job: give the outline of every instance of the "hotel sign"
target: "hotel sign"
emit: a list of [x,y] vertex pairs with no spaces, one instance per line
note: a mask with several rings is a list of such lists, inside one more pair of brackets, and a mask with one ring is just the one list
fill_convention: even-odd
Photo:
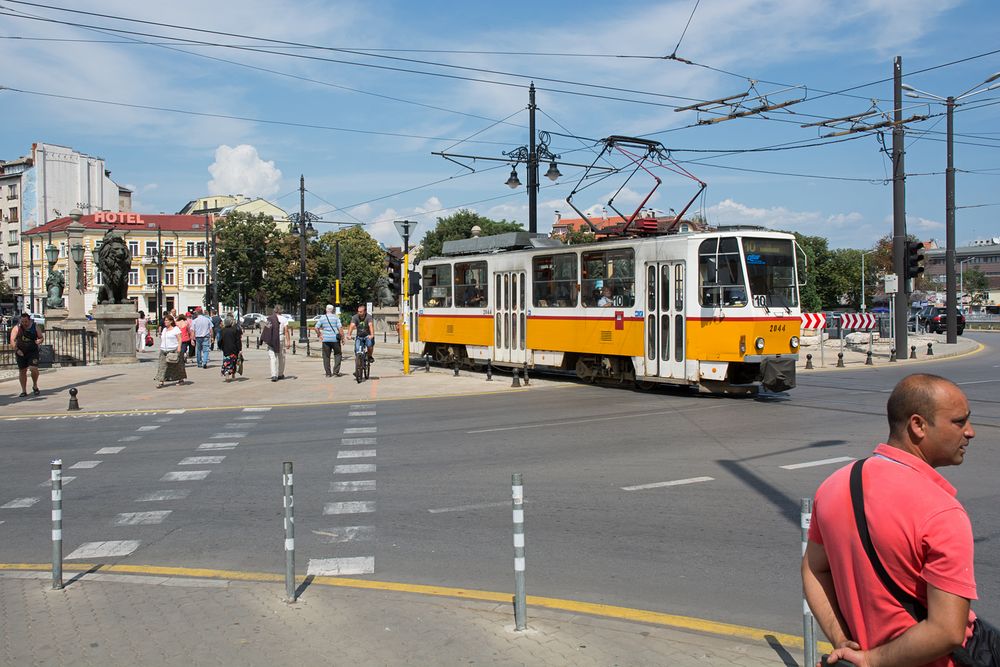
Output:
[[139,213],[98,212],[94,214],[94,223],[141,225],[146,223]]

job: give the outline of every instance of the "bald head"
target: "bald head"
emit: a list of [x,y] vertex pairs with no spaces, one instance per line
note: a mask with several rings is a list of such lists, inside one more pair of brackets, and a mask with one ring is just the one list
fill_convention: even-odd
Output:
[[933,425],[937,409],[941,403],[943,393],[951,388],[959,389],[954,383],[942,377],[931,374],[913,374],[904,378],[896,385],[887,402],[887,414],[890,431],[890,436],[901,437],[906,431],[911,415],[919,415]]

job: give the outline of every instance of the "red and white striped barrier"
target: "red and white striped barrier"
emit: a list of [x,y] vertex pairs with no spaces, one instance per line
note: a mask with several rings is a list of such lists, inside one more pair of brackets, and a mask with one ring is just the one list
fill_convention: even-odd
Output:
[[827,322],[826,315],[821,313],[802,313],[800,316],[802,324],[802,328],[807,329],[825,329]]
[[874,329],[877,325],[877,319],[875,315],[870,313],[845,313],[841,315],[841,327],[847,329]]

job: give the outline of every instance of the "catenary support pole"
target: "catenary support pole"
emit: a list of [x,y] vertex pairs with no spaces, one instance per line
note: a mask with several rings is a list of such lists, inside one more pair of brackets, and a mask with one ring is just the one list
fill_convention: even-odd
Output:
[[899,284],[895,297],[895,346],[897,350],[907,350],[907,316],[909,311],[908,302],[909,289],[907,283],[906,223],[905,215],[904,126],[902,122],[902,59],[898,55],[894,60],[894,124],[892,134],[893,224],[893,242],[892,246],[893,268],[898,278]]
[[296,600],[295,571],[294,511],[293,486],[293,462],[283,462],[284,514],[285,538],[284,546],[286,566],[285,570],[286,602],[293,604]]
[[[806,600],[803,597],[803,617],[804,665],[813,666],[817,662],[814,618]],[[800,502],[801,548],[804,557],[808,540],[808,534],[812,512],[812,498],[801,498]]]
[[947,128],[946,133],[947,143],[946,192],[946,251],[945,262],[946,284],[946,343],[951,344],[957,343],[957,325],[958,307],[956,289],[956,239],[955,216],[955,179],[954,156],[954,113],[956,101],[954,97],[949,96],[946,101]]
[[522,631],[526,629],[525,561],[525,552],[523,500],[524,499],[522,473],[512,473],[513,535],[514,555],[515,589],[514,601],[515,619],[515,630]]
[[51,536],[52,540],[52,590],[59,590],[63,589],[62,565],[62,459],[51,460],[51,496],[52,508],[51,512],[52,528]]

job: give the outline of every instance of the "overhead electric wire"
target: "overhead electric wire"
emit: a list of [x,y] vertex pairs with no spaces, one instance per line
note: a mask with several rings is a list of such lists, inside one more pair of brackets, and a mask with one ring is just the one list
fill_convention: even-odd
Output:
[[672,52],[671,57],[676,56],[678,50],[694,17],[700,3],[700,0],[695,0],[695,3],[683,30]]
[[[362,225],[367,224],[355,216],[347,209],[341,208],[314,192],[306,188],[305,191],[329,206],[333,207],[332,211],[339,211],[344,213],[353,219],[358,223]],[[323,214],[319,214],[321,218]]]

